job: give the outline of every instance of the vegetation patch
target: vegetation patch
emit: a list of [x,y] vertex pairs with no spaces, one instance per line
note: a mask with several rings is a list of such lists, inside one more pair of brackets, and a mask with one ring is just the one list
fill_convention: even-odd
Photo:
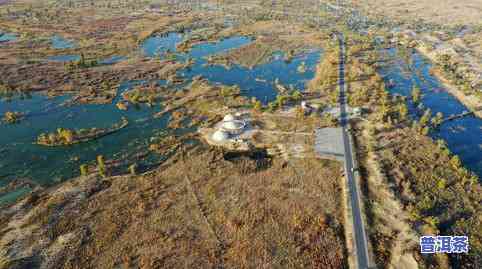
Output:
[[120,130],[124,128],[128,125],[128,121],[124,118],[120,123],[116,124],[110,128],[104,129],[95,128],[87,129],[73,130],[61,128],[57,129],[57,132],[45,134],[45,133],[39,135],[37,139],[36,144],[46,146],[63,146],[81,143],[93,140],[111,134]]

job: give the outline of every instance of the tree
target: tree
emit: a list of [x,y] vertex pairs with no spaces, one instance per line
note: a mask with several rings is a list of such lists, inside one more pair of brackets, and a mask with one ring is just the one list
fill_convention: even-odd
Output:
[[415,120],[414,121],[413,119],[411,128],[414,130],[418,130],[419,126],[418,122]]
[[426,127],[429,122],[431,118],[431,110],[429,109],[427,109],[424,113],[420,119],[419,123],[420,123],[421,126]]
[[380,100],[382,105],[388,105],[390,102],[389,96],[388,92],[383,89],[383,87],[380,87]]
[[338,101],[339,96],[339,92],[336,90],[332,91],[330,93],[330,101],[332,104],[336,104]]
[[451,56],[447,54],[443,54],[438,56],[438,60],[441,66],[443,67],[444,71],[448,71],[450,68]]
[[137,104],[139,102],[140,96],[140,92],[137,90],[136,89],[133,93],[128,95],[129,99],[130,102],[134,104]]
[[462,163],[461,162],[460,158],[456,155],[454,155],[450,160],[450,164],[451,164],[453,168],[457,169],[461,168]]
[[297,106],[296,109],[296,118],[300,120],[303,120],[305,117],[305,112],[302,106]]
[[83,164],[81,165],[80,166],[80,172],[82,176],[86,176],[87,174],[87,165]]
[[446,143],[443,139],[438,139],[436,142],[436,143],[439,148],[439,149],[443,149],[447,148],[447,144]]
[[471,94],[473,91],[473,89],[470,83],[469,82],[465,82],[463,88],[463,92],[466,94]]
[[446,188],[446,180],[444,179],[440,179],[438,180],[437,181],[437,186],[438,190],[442,191],[443,190]]
[[276,103],[279,108],[282,108],[283,106],[286,102],[287,101],[287,97],[282,95],[278,95],[276,99]]
[[57,129],[58,134],[61,139],[66,143],[72,143],[73,141],[74,135],[72,131],[68,129],[58,128],[60,129]]
[[80,56],[79,66],[81,66],[81,67],[85,66],[85,56],[83,52],[82,52]]
[[406,104],[405,103],[401,103],[399,107],[399,112],[400,120],[402,121],[406,120],[408,113],[408,109]]
[[426,225],[430,225],[428,226],[434,229],[437,229],[437,227],[439,223],[439,219],[437,217],[433,216],[429,216],[425,218],[424,217],[424,222],[428,224]]
[[389,103],[387,102],[382,102],[382,104],[379,111],[379,120],[383,122],[385,122],[385,120],[389,115],[391,111],[391,108]]
[[55,144],[56,140],[57,142],[57,137],[54,133],[50,133],[48,136],[48,142],[51,144]]
[[19,113],[8,111],[4,113],[3,121],[10,124],[17,123],[19,120]]
[[414,103],[418,103],[420,101],[421,97],[421,91],[419,87],[415,86],[412,89],[411,96],[412,94],[412,100]]
[[431,120],[432,125],[435,127],[440,126],[438,125],[442,124],[443,120],[443,114],[441,112],[437,112],[435,118],[434,116]]
[[422,128],[421,128],[420,132],[421,134],[427,136],[430,130],[430,128],[426,126]]
[[275,111],[277,107],[277,103],[275,102],[270,102],[268,105],[268,109],[270,112],[274,112]]
[[48,143],[48,137],[45,133],[42,133],[38,136],[37,141],[39,143]]
[[473,174],[472,174],[469,179],[469,182],[471,186],[478,183],[479,181],[479,179],[477,175]]
[[104,159],[103,155],[98,155],[97,157],[97,161],[99,173],[102,177],[106,177],[106,171]]
[[135,163],[129,166],[129,170],[130,174],[134,176],[135,175],[137,174],[137,164]]
[[147,99],[147,103],[150,107],[154,106],[155,102],[155,96],[152,94],[148,96]]
[[223,97],[227,97],[233,95],[235,91],[235,87],[223,86],[220,91],[221,96]]
[[297,101],[301,100],[303,96],[301,92],[297,90],[296,90],[291,94],[291,98],[296,101]]
[[102,83],[102,87],[103,91],[107,91],[106,92],[111,90],[111,85],[109,80],[104,80]]
[[262,110],[262,104],[259,100],[255,100],[253,104],[253,109],[258,112],[261,112]]

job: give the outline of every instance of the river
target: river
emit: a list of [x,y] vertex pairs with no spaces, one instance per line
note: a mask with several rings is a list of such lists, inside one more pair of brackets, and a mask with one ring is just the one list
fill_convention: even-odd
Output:
[[[410,55],[408,61],[403,59],[399,54],[398,49],[391,49],[384,52],[391,60],[379,70],[386,82],[392,81],[396,85],[388,89],[393,94],[399,94],[410,98],[413,85],[420,87],[422,94],[421,104],[423,104],[423,108],[416,106],[410,101],[409,105],[412,116],[417,119],[424,109],[430,109],[433,116],[438,112],[443,113],[444,117],[461,113],[468,110],[457,98],[447,92],[443,84],[434,76],[430,74],[431,62],[421,54],[414,50],[410,50]],[[472,171],[482,178],[482,119],[472,116],[465,117],[445,122],[438,128],[429,133],[435,139],[444,139],[452,153],[457,154],[461,159],[463,164]]]

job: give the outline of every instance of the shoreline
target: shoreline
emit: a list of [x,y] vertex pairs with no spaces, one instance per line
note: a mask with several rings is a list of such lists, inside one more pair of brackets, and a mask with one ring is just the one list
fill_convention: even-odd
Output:
[[425,57],[430,60],[433,65],[433,76],[438,79],[447,91],[449,93],[453,96],[466,107],[469,111],[473,112],[475,116],[482,119],[482,100],[476,100],[479,99],[475,96],[468,96],[442,74],[440,69],[435,66],[435,60],[429,54],[426,50],[416,47],[416,50],[420,53]]

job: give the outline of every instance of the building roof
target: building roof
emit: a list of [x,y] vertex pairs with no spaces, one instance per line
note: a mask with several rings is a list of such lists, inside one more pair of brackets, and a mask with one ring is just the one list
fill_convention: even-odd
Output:
[[223,120],[224,121],[231,121],[235,120],[235,118],[232,114],[229,114],[225,115],[225,116]]
[[230,121],[224,121],[222,125],[222,128],[225,130],[238,130],[244,128],[244,122],[237,120],[232,120]]
[[229,133],[223,130],[218,130],[212,135],[212,139],[215,141],[221,142],[226,140],[229,139]]

